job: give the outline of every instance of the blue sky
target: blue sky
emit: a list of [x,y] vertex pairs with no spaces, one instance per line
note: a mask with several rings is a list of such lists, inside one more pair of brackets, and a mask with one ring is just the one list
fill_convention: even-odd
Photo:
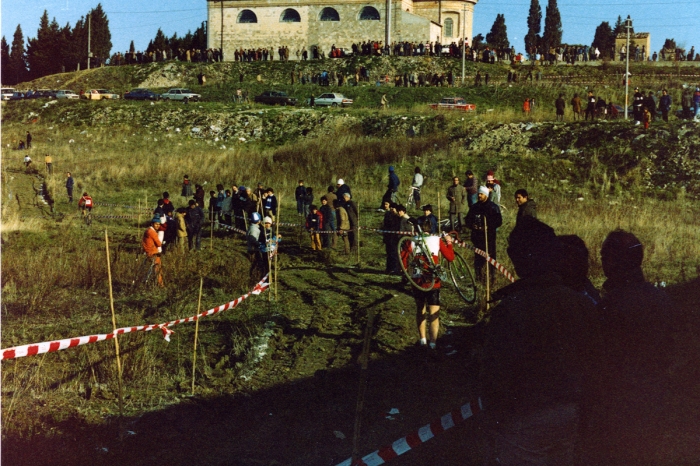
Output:
[[[629,14],[633,19],[635,32],[651,32],[652,50],[658,50],[666,38],[674,38],[679,45],[694,46],[700,52],[700,0],[586,0],[558,0],[562,18],[564,42],[591,44],[596,27],[603,21],[609,21],[613,25],[619,14],[624,18]],[[127,50],[132,39],[137,49],[144,49],[160,27],[168,37],[175,32],[182,36],[189,30],[194,31],[206,18],[206,0],[175,0],[146,2],[142,0],[102,0],[102,5],[109,19],[113,46],[112,52]],[[41,15],[47,9],[50,19],[56,18],[61,27],[69,21],[72,25],[99,2],[95,0],[1,0],[2,33],[10,43],[17,24],[21,25],[25,37],[35,37]],[[474,35],[481,33],[485,35],[490,29],[498,13],[505,14],[509,40],[519,52],[523,50],[523,38],[527,31],[526,22],[530,0],[482,0],[475,6]],[[547,0],[540,0],[544,17]]]

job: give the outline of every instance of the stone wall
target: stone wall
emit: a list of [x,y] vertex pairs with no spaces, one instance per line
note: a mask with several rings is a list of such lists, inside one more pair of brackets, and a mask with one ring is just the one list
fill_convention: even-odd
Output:
[[[328,54],[332,45],[351,51],[351,44],[367,40],[384,41],[386,25],[386,1],[369,2],[353,0],[339,4],[331,4],[310,0],[293,4],[285,0],[223,1],[223,39],[224,59],[229,61],[234,59],[234,49],[272,48],[277,59],[277,48],[286,45],[290,50],[290,59],[296,59],[296,51],[305,47],[310,52],[314,45]],[[438,3],[434,1],[423,1],[399,0],[392,3],[392,41],[417,41],[424,42],[440,40],[444,43],[455,41],[462,36],[463,21],[466,21],[466,35],[471,38],[474,3],[454,0],[442,1],[442,20],[449,18],[453,23],[453,37],[441,37],[444,32],[438,23]],[[221,3],[209,0],[208,5],[208,48],[221,48]],[[375,8],[379,14],[379,20],[361,20],[360,15],[364,7]],[[338,13],[339,21],[320,21],[323,8],[332,8]],[[287,22],[282,20],[286,9],[290,9],[298,14],[298,22]],[[240,22],[241,15],[250,15],[251,11],[256,22]],[[466,16],[463,10],[466,3]]]

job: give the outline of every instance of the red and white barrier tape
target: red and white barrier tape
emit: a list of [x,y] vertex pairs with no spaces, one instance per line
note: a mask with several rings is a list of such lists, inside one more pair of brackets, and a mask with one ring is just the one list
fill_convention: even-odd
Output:
[[350,457],[336,466],[376,466],[381,465],[393,459],[426,442],[441,433],[463,422],[482,410],[481,401],[478,397],[477,400],[466,404],[450,413],[446,414],[406,436],[365,456],[353,464]]
[[467,248],[473,250],[477,254],[482,256],[492,265],[507,278],[512,282],[515,282],[516,280],[510,272],[501,264],[487,254],[487,252],[466,243],[467,242],[454,241],[454,243],[461,247]]
[[90,343],[111,339],[120,334],[142,331],[146,332],[158,329],[162,330],[165,340],[170,342],[170,336],[173,332],[169,327],[180,324],[190,322],[234,308],[251,295],[260,294],[269,287],[266,275],[252,290],[237,299],[196,315],[183,319],[179,319],[165,323],[119,328],[108,334],[99,334],[19,346],[0,350],[0,360],[12,359],[57,351]]

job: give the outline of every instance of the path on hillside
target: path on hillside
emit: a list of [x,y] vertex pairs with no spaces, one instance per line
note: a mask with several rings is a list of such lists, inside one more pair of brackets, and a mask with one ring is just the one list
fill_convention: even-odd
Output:
[[[122,443],[117,438],[116,419],[108,417],[102,425],[89,425],[70,419],[60,426],[61,434],[53,436],[36,435],[29,440],[6,438],[3,442],[3,460],[11,464],[122,464],[302,465],[307,466],[336,464],[351,456],[360,373],[359,362],[368,312],[375,314],[359,447],[362,456],[403,436],[471,400],[474,375],[470,362],[472,338],[461,316],[462,309],[453,305],[442,314],[446,332],[440,339],[442,357],[436,361],[412,346],[416,340],[414,303],[409,290],[398,277],[383,274],[384,254],[377,255],[377,243],[364,248],[360,267],[354,257],[339,256],[333,264],[308,249],[306,234],[301,248],[292,237],[282,245],[283,266],[279,276],[279,303],[268,303],[266,294],[250,300],[255,306],[270,307],[274,328],[262,360],[236,382],[235,395],[188,399],[163,410],[128,419],[125,428],[130,432]],[[402,457],[396,464],[477,465],[477,431],[470,420]],[[19,194],[22,216],[42,217],[43,206],[33,206],[32,180],[40,181],[35,175],[7,172],[14,177],[6,188]],[[400,412],[386,418],[393,407]]]

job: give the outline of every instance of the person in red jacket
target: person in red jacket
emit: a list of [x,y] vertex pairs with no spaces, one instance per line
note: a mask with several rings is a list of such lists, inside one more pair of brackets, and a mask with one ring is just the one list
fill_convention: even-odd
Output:
[[[93,206],[93,199],[89,196],[87,192],[84,192],[82,196],[78,202],[78,206],[81,210],[82,217],[84,218],[90,214]],[[88,217],[88,221],[90,220]]]
[[142,247],[144,252],[154,265],[154,272],[157,280],[158,286],[162,287],[164,286],[162,274],[161,258],[160,255],[162,251],[162,244],[159,238],[158,231],[161,225],[161,218],[157,216],[152,219],[151,224],[144,233],[142,240]]
[[[436,349],[436,341],[438,336],[439,326],[440,294],[441,282],[439,277],[435,277],[435,282],[432,288],[423,290],[414,289],[414,298],[416,306],[416,321],[420,340],[419,343],[420,347],[427,347],[432,351]],[[451,263],[454,259],[454,252],[452,244],[452,238],[450,235],[442,237],[420,233],[425,235],[425,241],[429,250],[430,258],[434,264],[439,264],[439,253]],[[425,224],[420,227],[426,229],[430,227],[429,220],[424,220]],[[424,269],[428,274],[429,266],[427,261],[424,265]],[[421,276],[414,279],[421,285]],[[426,261],[429,259],[424,255]],[[417,247],[414,243],[413,248]]]
[[311,236],[311,245],[313,250],[322,250],[322,246],[319,233],[323,228],[323,216],[318,209],[316,205],[310,205],[310,212],[306,220],[306,227],[309,231]]

